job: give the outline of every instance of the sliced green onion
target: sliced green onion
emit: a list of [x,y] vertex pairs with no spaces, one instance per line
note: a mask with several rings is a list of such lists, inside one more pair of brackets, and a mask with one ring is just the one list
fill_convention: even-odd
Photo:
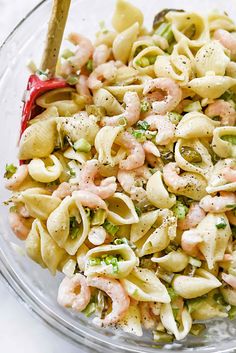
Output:
[[140,67],[144,68],[148,66],[150,66],[150,64],[148,58],[144,57],[141,57],[141,58],[135,61],[136,65],[140,66]]
[[5,168],[5,172],[4,177],[5,178],[9,179],[10,178],[16,173],[17,169],[17,167],[12,164],[6,164]]
[[189,263],[193,266],[197,267],[201,267],[202,263],[201,261],[195,258],[191,257],[189,257]]
[[78,77],[76,76],[71,75],[67,78],[66,82],[70,85],[76,85],[78,82]]
[[144,131],[140,130],[142,131],[138,130],[133,130],[132,134],[136,139],[137,141],[141,143],[146,141],[146,137],[144,133]]
[[107,220],[106,220],[104,224],[103,225],[104,229],[110,234],[113,236],[118,232],[119,228],[119,226],[115,225]]
[[173,340],[173,336],[169,334],[162,332],[157,331],[153,331],[153,340],[156,342],[161,342],[165,343],[172,342]]
[[149,130],[147,129],[151,126],[145,121],[141,121],[141,120],[137,122],[137,127],[142,130],[146,130],[144,131]]
[[93,60],[91,59],[89,59],[86,65],[87,70],[91,72],[93,71]]
[[222,218],[218,218],[216,223],[215,225],[217,229],[225,229],[227,225],[227,224],[224,218],[220,217]]
[[82,311],[83,313],[86,317],[90,317],[94,312],[95,314],[95,312],[97,308],[97,304],[93,302],[92,302],[88,304],[86,308]]
[[116,239],[115,239],[113,243],[116,245],[127,244],[128,246],[129,243],[127,239],[125,238],[118,238]]
[[75,177],[76,177],[76,173],[68,164],[69,174],[72,178]]
[[101,265],[102,260],[100,259],[102,258],[96,257],[98,258],[93,258],[89,260],[89,265],[92,266],[96,266]]
[[78,236],[80,230],[79,229],[79,225],[76,219],[76,217],[70,217],[70,236],[72,240],[76,239]]
[[182,115],[178,113],[174,112],[170,112],[169,114],[168,112],[168,116],[171,122],[175,125],[177,125],[180,121],[182,119]]
[[235,319],[236,315],[236,306],[231,306],[231,308],[228,313],[228,316],[230,320],[231,320]]
[[190,333],[195,336],[199,336],[206,328],[207,327],[203,324],[193,324],[191,328]]
[[174,40],[174,37],[171,24],[169,23],[162,23],[155,32],[155,34],[162,36],[164,38],[170,43]]
[[67,49],[65,49],[62,54],[62,58],[67,59],[73,56],[74,56],[74,54],[71,50]]
[[147,101],[141,101],[141,112],[144,113],[149,111],[151,107],[149,102]]
[[78,140],[74,143],[74,146],[73,146],[76,151],[88,153],[91,149],[91,145],[90,144],[86,139],[82,138]]
[[195,101],[197,102],[193,102],[188,105],[184,108],[184,112],[189,112],[202,111],[202,107],[200,101]]
[[94,214],[92,218],[91,223],[93,226],[97,226],[102,225],[105,221],[106,215],[106,211],[103,209],[98,209]]
[[186,217],[186,215],[188,212],[188,207],[184,205],[184,204],[179,201],[177,201],[175,205],[172,208],[172,210],[174,214],[177,218],[177,219],[182,220]]
[[234,135],[223,135],[225,136],[221,136],[221,139],[230,143],[234,145],[236,145],[236,136]]

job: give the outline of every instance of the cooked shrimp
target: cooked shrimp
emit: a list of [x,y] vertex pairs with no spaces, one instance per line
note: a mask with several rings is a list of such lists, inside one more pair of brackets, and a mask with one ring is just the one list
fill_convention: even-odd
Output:
[[110,82],[115,80],[117,73],[117,65],[120,65],[113,61],[109,61],[109,62],[99,65],[90,75],[88,79],[88,87],[93,90],[101,88],[103,84],[103,81],[108,81]]
[[91,104],[92,102],[92,96],[89,90],[88,85],[88,77],[84,75],[79,75],[78,79],[78,83],[76,85],[76,89],[79,95],[80,95],[86,99],[86,103],[88,104]]
[[182,230],[185,230],[193,228],[197,226],[202,220],[205,216],[205,212],[199,205],[199,203],[194,203],[196,202],[192,203],[186,216],[183,220],[179,220],[178,223],[178,228]]
[[130,170],[135,169],[140,167],[144,164],[145,160],[145,155],[144,150],[141,144],[136,140],[134,136],[127,132],[123,132],[117,137],[116,142],[130,152],[129,156],[124,160],[120,161],[119,165],[120,169],[126,170]]
[[180,169],[175,162],[171,162],[171,163],[166,164],[163,169],[163,178],[166,185],[171,187],[176,190],[184,188],[189,185],[189,184],[191,180],[188,178],[184,178],[179,175],[180,171]]
[[72,192],[79,189],[79,186],[75,184],[71,184],[67,182],[62,182],[58,187],[52,194],[53,197],[57,197],[61,199],[63,199],[68,196],[71,196]]
[[236,276],[230,274],[222,273],[222,278],[224,281],[225,282],[235,289],[236,289]]
[[68,35],[68,40],[77,47],[75,53],[76,54],[68,59],[68,60],[71,65],[72,69],[72,71],[76,71],[81,69],[88,61],[91,56],[92,56],[94,49],[94,48],[91,41],[87,38],[77,33],[72,33]]
[[139,119],[140,115],[140,100],[138,94],[135,92],[126,92],[123,99],[126,106],[125,112],[121,114],[116,116],[110,117],[106,117],[101,121],[102,126],[106,125],[110,125],[114,126],[115,125],[119,125],[120,121],[122,121],[123,118],[126,119],[127,126],[131,126],[135,124]]
[[130,304],[130,300],[121,283],[117,280],[100,276],[94,277],[87,277],[87,283],[89,286],[97,288],[103,291],[111,298],[112,302],[112,310],[104,319],[96,318],[92,321],[97,325],[101,327],[105,327],[116,323],[124,317],[128,310]]
[[226,215],[228,219],[230,224],[236,226],[236,216],[235,211],[230,211],[226,212]]
[[212,196],[208,195],[202,198],[199,204],[200,207],[206,212],[219,213],[229,211],[231,207],[230,206],[233,208],[236,203],[236,194],[232,192],[222,192],[224,191],[220,192],[220,196]]
[[148,302],[140,302],[139,304],[141,316],[141,320],[143,325],[145,328],[146,329],[151,329],[155,328],[155,327],[157,323],[156,319],[150,306],[150,303]]
[[150,125],[149,129],[153,131],[153,130],[157,130],[158,132],[156,136],[155,141],[157,145],[166,145],[172,141],[170,140],[173,140],[175,132],[175,125],[171,123],[171,122],[167,116],[155,115],[151,115],[144,119]]
[[219,116],[221,117],[221,125],[228,125],[232,126],[235,124],[236,120],[236,112],[232,104],[223,100],[218,100],[213,103],[209,105],[205,111],[205,114],[212,118],[212,117]]
[[27,219],[20,215],[19,213],[15,212],[10,212],[9,215],[9,223],[11,228],[14,233],[20,240],[24,240],[27,238],[31,228],[32,220]]
[[106,210],[107,210],[107,206],[104,200],[97,195],[87,190],[80,190],[78,191],[77,191],[73,194],[77,200],[79,200],[84,207],[88,207],[92,209],[99,208]]
[[98,67],[100,65],[106,63],[109,58],[111,53],[111,49],[106,45],[105,44],[101,44],[95,48],[93,55],[93,64],[94,68]]
[[87,284],[86,279],[82,274],[77,273],[71,278],[65,277],[62,281],[59,287],[57,300],[60,305],[67,308],[71,308],[76,311],[80,312],[86,308],[89,303],[91,298],[91,294],[90,289]]
[[149,141],[145,141],[143,144],[143,148],[145,152],[146,156],[150,154],[156,157],[160,157],[160,152],[157,147],[153,142]]
[[125,192],[126,192],[131,195],[131,199],[135,200],[140,201],[144,200],[146,197],[146,191],[143,187],[143,185],[147,183],[147,180],[151,177],[151,173],[148,168],[148,167],[144,165],[144,166],[138,168],[130,171],[123,170],[119,170],[117,177],[118,180]]
[[236,169],[233,168],[229,166],[228,166],[224,168],[221,173],[223,177],[224,177],[227,182],[236,182]]
[[231,52],[231,55],[234,59],[236,55],[236,36],[223,29],[217,29],[214,34],[214,38],[220,42],[223,46]]
[[29,218],[30,216],[29,212],[25,205],[22,204],[22,205],[17,206],[17,213],[18,213],[24,218]]
[[17,168],[17,171],[13,174],[11,178],[8,179],[5,183],[5,187],[10,190],[17,190],[29,174],[28,171],[28,165],[24,164]]
[[102,180],[99,186],[95,184],[94,180],[97,174],[99,169],[99,165],[97,160],[93,159],[86,162],[83,167],[80,178],[79,185],[81,190],[85,190],[97,195],[101,198],[104,199],[108,198],[114,194],[116,190],[117,186],[115,177],[109,177]]
[[163,100],[159,101],[153,101],[152,106],[154,113],[163,115],[175,109],[175,108],[180,102],[182,98],[182,93],[181,89],[178,85],[173,79],[169,78],[157,78],[155,79],[149,80],[144,83],[144,87],[143,94],[145,95],[147,94],[154,89],[158,91],[163,91],[167,93],[167,94]]
[[181,246],[184,251],[185,252],[189,255],[193,257],[203,258],[202,257],[202,253],[201,255],[199,248],[198,250],[198,246],[202,241],[202,239],[200,235],[193,229],[194,230],[190,230],[183,232],[181,240]]

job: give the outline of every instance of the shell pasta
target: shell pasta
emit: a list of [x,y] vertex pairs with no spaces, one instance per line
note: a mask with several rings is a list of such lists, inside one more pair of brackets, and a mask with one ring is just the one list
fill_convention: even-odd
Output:
[[[226,13],[216,11],[205,16],[191,11],[165,9],[156,15],[151,30],[144,27],[144,14],[125,0],[118,0],[112,20],[113,29],[108,29],[102,23],[94,44],[82,34],[72,33],[67,36],[70,46],[61,53],[57,63],[56,80],[64,85],[43,91],[32,103],[31,117],[20,138],[18,157],[21,165],[6,164],[5,187],[11,191],[9,217],[9,223],[13,232],[24,243],[28,257],[55,276],[58,271],[65,275],[58,289],[58,304],[93,317],[92,324],[102,327],[115,326],[127,333],[142,336],[144,329],[151,330],[154,341],[164,343],[183,339],[189,334],[199,334],[207,327],[207,323],[195,321],[219,318],[234,318],[236,314],[236,73],[236,26]],[[36,70],[33,75],[46,84],[52,79],[49,71]]]

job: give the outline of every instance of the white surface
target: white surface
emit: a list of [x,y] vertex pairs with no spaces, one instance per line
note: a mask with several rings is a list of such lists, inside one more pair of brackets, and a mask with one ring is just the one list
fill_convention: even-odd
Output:
[[[62,352],[69,353],[84,353],[86,350],[80,350],[66,341],[61,337],[54,333],[37,319],[20,303],[16,299],[5,285],[0,280],[0,301],[1,305],[0,322],[0,353],[58,353]],[[0,22],[0,42],[1,44],[15,26],[40,0],[17,0],[13,1],[5,0],[0,0],[0,7],[1,11]]]

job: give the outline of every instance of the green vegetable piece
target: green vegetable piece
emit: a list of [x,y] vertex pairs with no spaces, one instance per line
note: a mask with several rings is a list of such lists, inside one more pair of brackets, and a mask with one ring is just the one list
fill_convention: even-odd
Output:
[[76,172],[69,166],[68,166],[70,178],[71,176],[72,178],[76,176]]
[[155,32],[155,34],[159,35],[166,39],[168,42],[169,43],[170,43],[174,40],[174,36],[172,31],[172,27],[170,23],[162,23]]
[[[149,111],[151,107],[149,102],[147,101],[141,101],[141,108],[140,108],[142,113],[148,112]],[[148,124],[147,121],[146,123]]]
[[94,312],[95,314],[95,312],[97,308],[97,304],[93,302],[92,302],[88,304],[86,308],[82,311],[83,313],[86,317],[90,317]]
[[227,304],[225,300],[224,299],[224,298],[221,293],[216,293],[213,295],[213,299],[217,302],[216,303],[222,306],[227,306]]
[[17,171],[17,167],[12,164],[6,164],[5,169],[4,179],[5,178],[10,179],[16,172]]
[[140,59],[136,60],[136,65],[140,66],[140,67],[144,68],[148,66],[150,66],[149,59],[145,57],[141,57]]
[[169,287],[170,288],[167,288],[168,293],[171,299],[171,301],[175,300],[178,296],[178,295],[173,288]]
[[184,112],[191,112],[200,111],[198,112],[202,111],[202,107],[200,101],[195,101],[197,102],[193,102],[188,105],[184,108]]
[[187,162],[192,163],[200,163],[202,162],[202,158],[199,152],[195,151],[194,148],[193,148],[189,146],[182,146],[180,150],[182,156]]
[[188,310],[190,314],[195,311],[199,309],[198,308],[202,305],[202,303],[205,298],[203,297],[199,297],[201,298],[191,299],[186,301],[188,308]]
[[128,246],[129,243],[127,239],[125,238],[118,238],[116,239],[115,239],[113,243],[116,245],[127,244]]
[[165,343],[172,342],[174,338],[173,337],[173,336],[164,332],[156,331],[154,331],[153,334],[153,340],[156,342],[161,342]]
[[94,226],[98,226],[102,225],[105,221],[106,215],[106,211],[103,209],[98,209],[94,214],[92,218],[91,223]]
[[174,125],[178,125],[178,124],[182,118],[182,115],[178,113],[174,112],[170,112],[169,114],[168,112],[168,116],[170,120]]
[[186,215],[188,212],[188,207],[184,205],[184,204],[179,201],[177,201],[175,205],[172,208],[172,210],[174,214],[177,218],[177,219],[182,220],[186,217]]
[[236,315],[236,306],[232,306],[228,313],[228,316],[230,320],[231,320],[235,319]]
[[217,229],[225,229],[227,225],[227,223],[226,223],[224,218],[221,217],[217,219],[216,226]]
[[207,327],[203,324],[193,324],[191,328],[190,333],[195,336],[199,336],[206,328]]
[[93,70],[93,60],[91,59],[89,59],[86,65],[87,70],[90,72],[94,71]]
[[74,54],[71,50],[67,49],[65,49],[62,54],[62,58],[67,59],[73,56],[74,56]]
[[82,138],[78,140],[74,143],[74,148],[76,151],[88,153],[91,149],[91,145],[90,144],[86,139]]
[[119,226],[115,225],[107,220],[106,220],[104,224],[103,225],[104,229],[110,234],[113,236],[118,232],[119,228]]
[[132,134],[136,139],[138,142],[142,143],[146,141],[146,137],[144,131],[140,130],[133,130]]
[[150,56],[148,57],[149,63],[150,65],[154,65],[156,60],[157,56]]
[[146,46],[148,45],[141,45],[137,47],[135,51],[134,56],[135,57],[143,50],[148,47]]
[[78,82],[78,77],[73,75],[72,75],[68,77],[66,81],[69,85],[76,85]]
[[76,217],[70,217],[70,236],[72,240],[76,239],[78,237],[79,231],[79,225],[76,219]]
[[89,260],[89,265],[92,266],[96,266],[100,265],[102,260],[100,259],[102,258],[96,257],[98,258],[93,258]]
[[135,205],[135,210],[139,218],[141,216],[142,212],[140,208],[136,206]]
[[151,126],[145,121],[138,121],[137,124],[138,128],[146,131]]
[[223,135],[225,136],[221,136],[221,139],[230,143],[234,145],[236,145],[236,135]]
[[160,152],[161,158],[166,165],[167,163],[175,161],[174,157],[174,153],[170,150],[165,147],[159,146],[158,148]]
[[236,100],[235,93],[231,91],[227,90],[229,91],[227,91],[219,98],[224,100],[226,101],[230,101],[231,100],[235,101]]

